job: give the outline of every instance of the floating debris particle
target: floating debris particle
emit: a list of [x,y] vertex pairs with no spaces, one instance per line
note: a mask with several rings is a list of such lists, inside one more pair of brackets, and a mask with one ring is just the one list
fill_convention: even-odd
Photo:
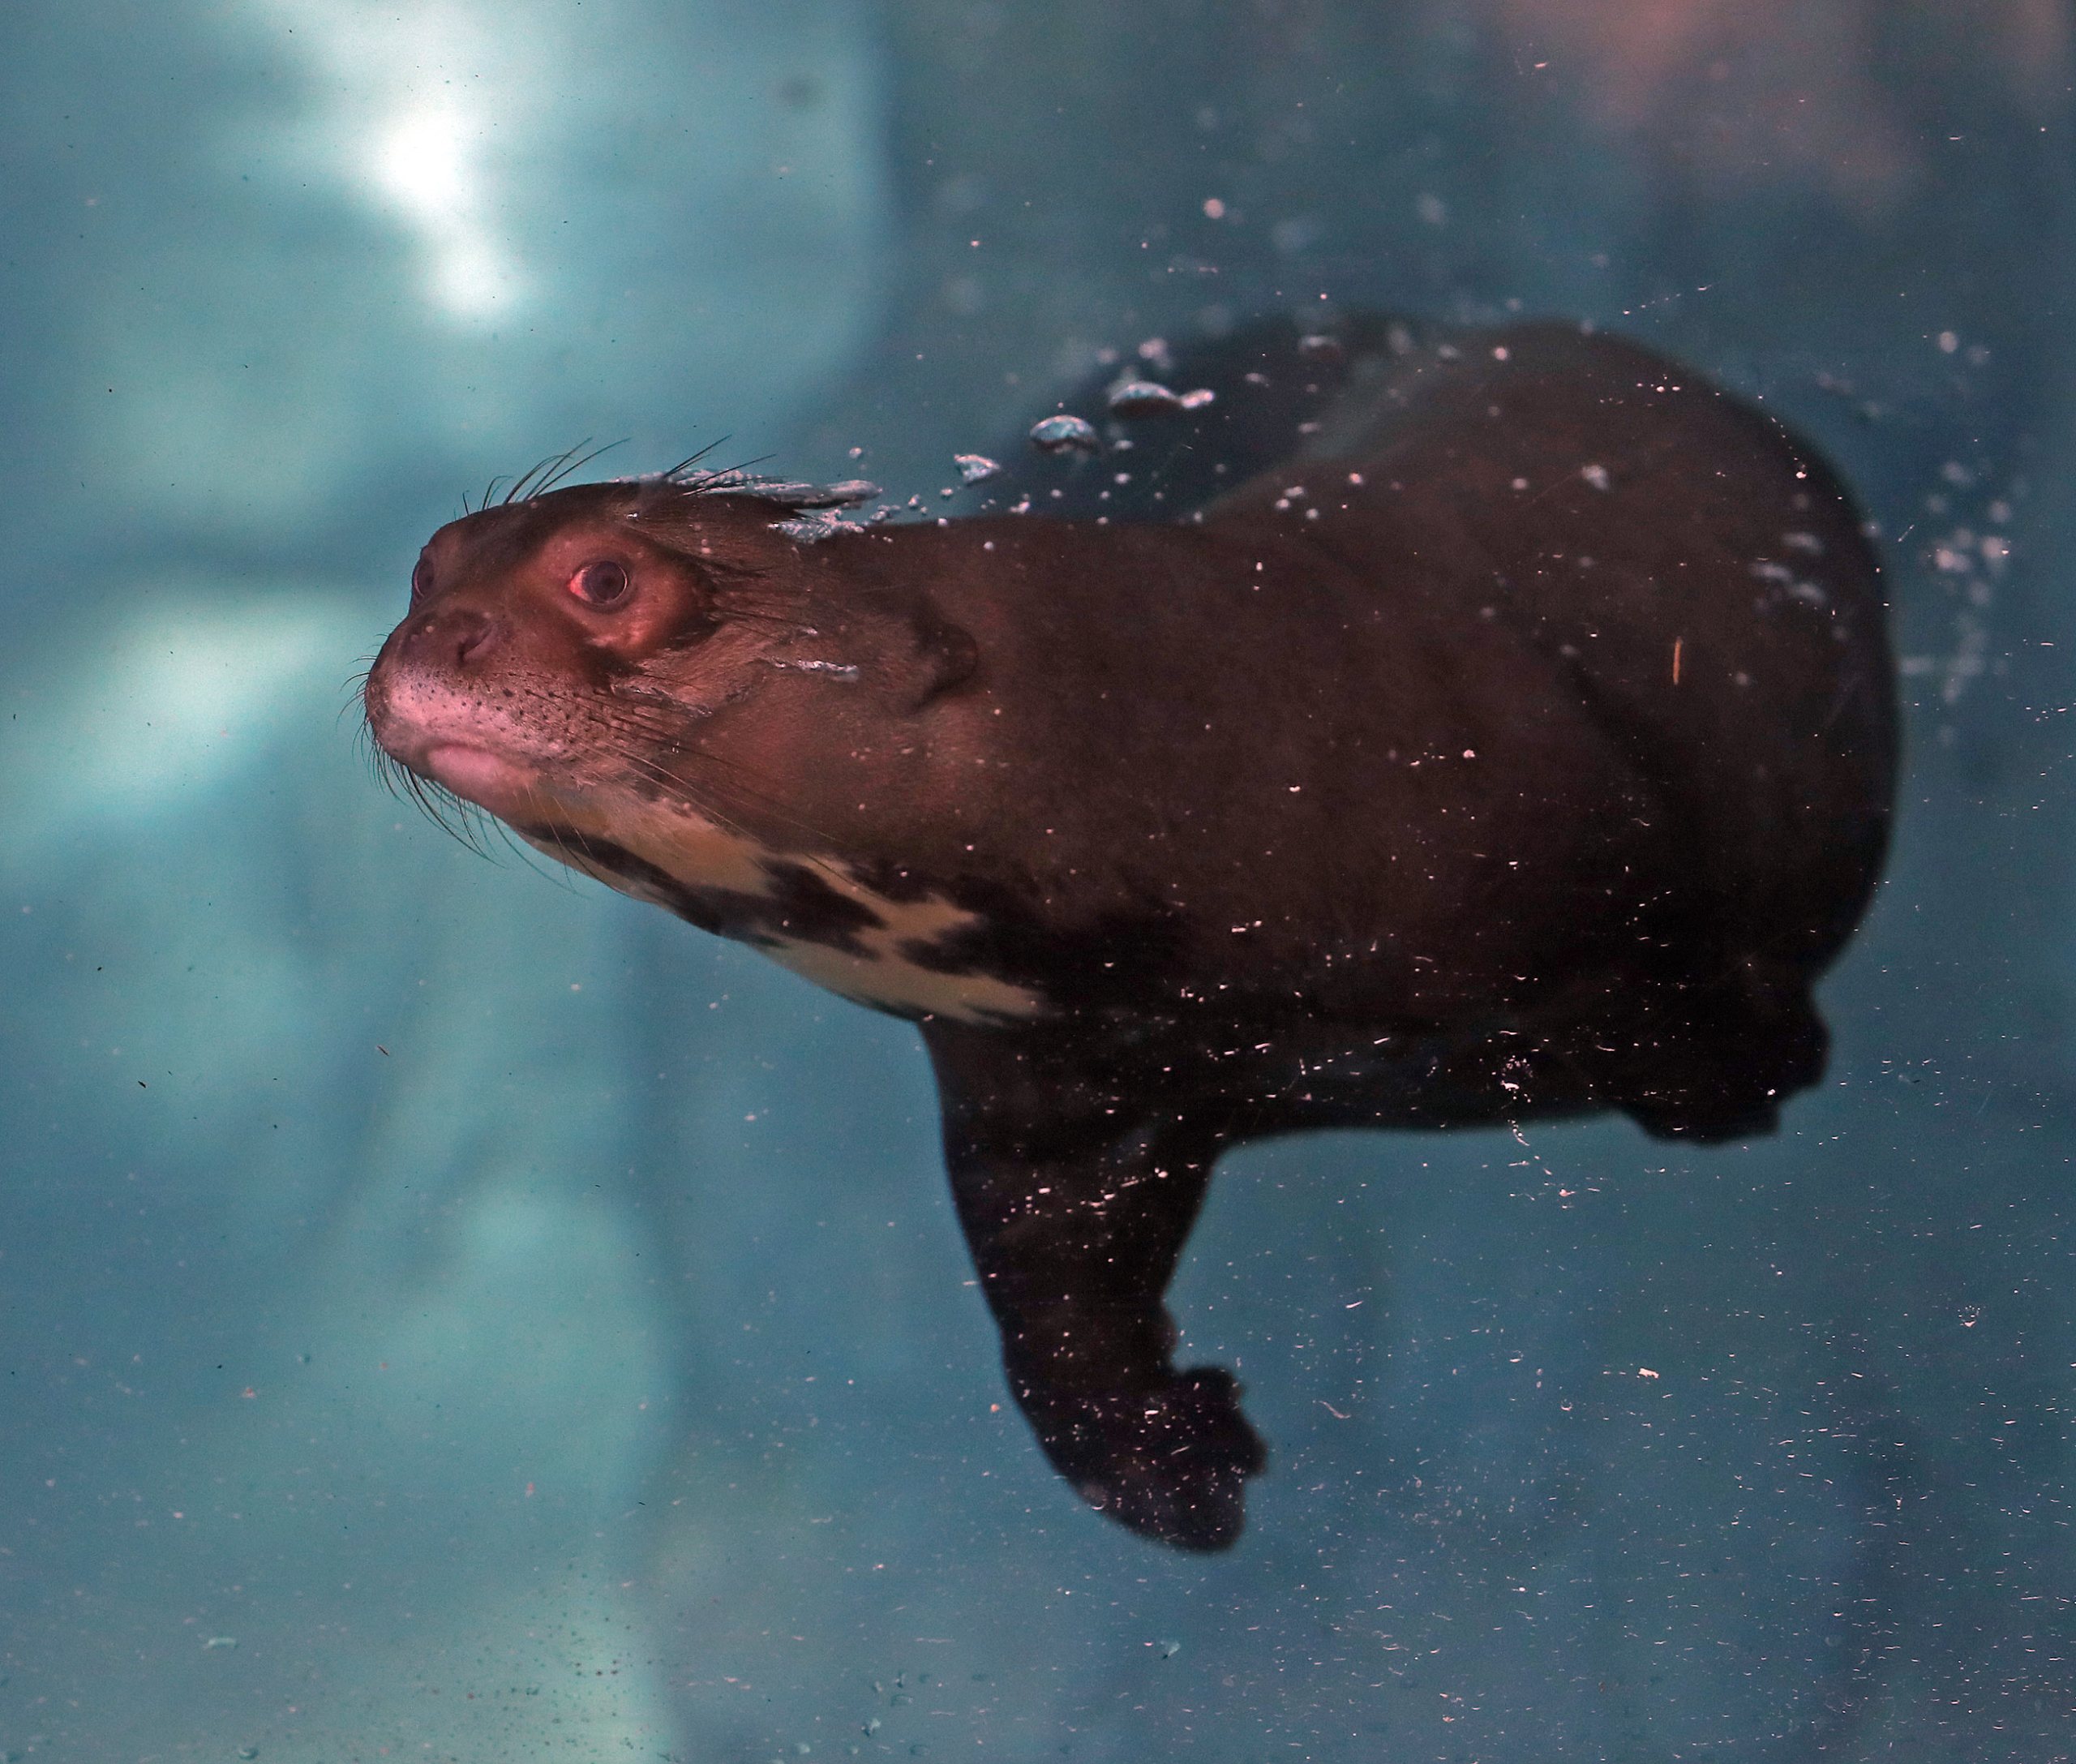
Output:
[[976,453],[959,453],[954,456],[962,482],[971,484],[998,474],[1002,469],[998,462],[984,456]]

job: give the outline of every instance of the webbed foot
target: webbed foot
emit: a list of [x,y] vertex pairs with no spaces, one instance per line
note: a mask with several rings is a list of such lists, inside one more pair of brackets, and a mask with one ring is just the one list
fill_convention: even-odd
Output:
[[1202,1367],[1173,1373],[1160,1384],[1091,1394],[1056,1396],[1011,1372],[1012,1388],[1050,1461],[1088,1505],[1139,1534],[1186,1550],[1216,1552],[1231,1547],[1244,1527],[1245,1481],[1266,1468],[1266,1449],[1239,1407],[1240,1386],[1220,1367]]

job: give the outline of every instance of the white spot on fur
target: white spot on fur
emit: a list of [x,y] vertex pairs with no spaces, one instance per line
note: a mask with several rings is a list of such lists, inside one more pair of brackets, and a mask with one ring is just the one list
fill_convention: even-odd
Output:
[[1028,990],[984,972],[944,972],[918,965],[899,953],[903,942],[927,942],[976,924],[977,916],[937,896],[900,904],[885,901],[827,866],[815,865],[826,882],[879,912],[886,924],[857,934],[856,940],[868,952],[862,955],[809,942],[791,942],[764,953],[797,974],[853,1001],[897,1011],[930,1013],[975,1024],[1035,1017],[1044,1011],[1044,1000]]
[[[755,946],[770,959],[814,983],[858,1002],[904,1014],[929,1013],[976,1024],[1031,1018],[1043,1013],[1045,1002],[1037,994],[984,972],[945,972],[921,965],[902,954],[904,945],[930,945],[981,923],[977,916],[937,895],[909,902],[894,902],[861,884],[843,867],[813,854],[778,852],[681,807],[627,802],[630,813],[617,816],[594,800],[574,830],[596,833],[692,889],[720,889],[757,898],[774,898],[768,862],[806,865],[835,893],[870,912],[880,922],[851,934],[857,951],[801,938]],[[542,851],[628,895],[670,905],[640,884],[581,861],[581,853],[535,841]]]

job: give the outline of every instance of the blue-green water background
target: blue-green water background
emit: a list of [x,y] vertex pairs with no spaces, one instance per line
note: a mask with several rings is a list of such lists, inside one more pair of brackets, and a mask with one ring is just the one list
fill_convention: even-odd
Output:
[[[2071,19],[2059,0],[1417,2],[453,0],[425,5],[85,2],[11,12],[0,71],[0,371],[6,612],[0,855],[0,1749],[8,1759],[934,1758],[2044,1760],[2076,1749],[2069,1425],[2076,1353],[2070,865],[2076,650]],[[347,681],[399,612],[417,546],[485,482],[584,437],[627,438],[614,469],[656,469],[700,447],[928,496],[1109,348],[1280,310],[1497,316],[1518,304],[1656,340],[1790,416],[1829,448],[1886,535],[1911,752],[1892,878],[1825,994],[1835,1067],[1769,1142],[1676,1152],[1619,1122],[1459,1137],[1316,1135],[1230,1159],[1173,1294],[1190,1354],[1238,1365],[1274,1459],[1231,1556],[1187,1560],[1135,1542],[1082,1509],[1010,1414],[942,1183],[929,1076],[914,1036],[603,890],[474,856],[382,791],[358,753]]]

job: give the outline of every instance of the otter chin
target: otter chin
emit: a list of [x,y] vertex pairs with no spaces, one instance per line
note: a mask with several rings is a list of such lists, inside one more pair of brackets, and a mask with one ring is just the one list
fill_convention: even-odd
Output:
[[518,491],[436,532],[365,688],[375,740],[417,778],[481,806],[555,859],[767,955],[844,997],[917,1023],[938,1079],[951,1186],[1016,1399],[1053,1463],[1088,1504],[1139,1532],[1192,1550],[1229,1546],[1266,1454],[1222,1368],[1177,1368],[1165,1294],[1217,1157],[1242,1141],[1321,1127],[1476,1127],[1619,1110],[1652,1134],[1708,1143],[1772,1130],[1783,1101],[1821,1075],[1828,1038],[1810,994],[1864,912],[1885,853],[1896,764],[1895,709],[1877,563],[1844,487],[1805,441],[1682,366],[1625,342],[1554,324],[1453,332],[1357,320],[1330,340],[1257,326],[1177,364],[1203,393],[1134,406],[1186,413],[1135,423],[1130,479],[1059,457],[1015,468],[1006,491],[1088,518],[1009,513],[935,525],[857,525],[841,511],[877,493],[697,471]]
[[452,741],[436,741],[423,749],[418,758],[406,762],[414,771],[454,795],[478,804],[502,818],[523,814],[537,794],[537,774],[485,748]]

